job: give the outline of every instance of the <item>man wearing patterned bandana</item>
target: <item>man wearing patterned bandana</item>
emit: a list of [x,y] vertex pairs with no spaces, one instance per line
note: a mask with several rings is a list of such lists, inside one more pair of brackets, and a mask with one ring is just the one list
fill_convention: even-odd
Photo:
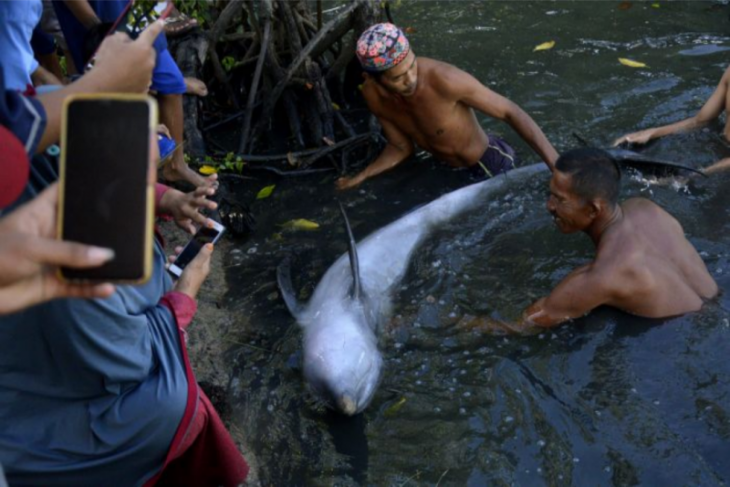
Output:
[[469,74],[447,63],[416,56],[403,32],[392,24],[385,23],[372,26],[363,33],[357,42],[357,56],[366,73],[362,91],[368,107],[379,119],[388,142],[382,153],[361,172],[353,177],[340,177],[335,184],[341,190],[356,187],[364,181],[392,168],[408,159],[414,153],[416,144],[453,167],[466,169],[481,179],[508,171],[514,167],[515,151],[499,138],[484,133],[474,113],[475,109],[510,125],[552,170],[558,154],[532,118],[513,102],[490,90]]

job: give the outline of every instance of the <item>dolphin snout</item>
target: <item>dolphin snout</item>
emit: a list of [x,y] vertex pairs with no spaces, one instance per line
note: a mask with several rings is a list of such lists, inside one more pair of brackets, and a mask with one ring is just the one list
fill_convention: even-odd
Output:
[[357,411],[357,405],[356,401],[352,399],[349,395],[344,394],[337,399],[337,408],[344,414],[348,416],[353,416]]

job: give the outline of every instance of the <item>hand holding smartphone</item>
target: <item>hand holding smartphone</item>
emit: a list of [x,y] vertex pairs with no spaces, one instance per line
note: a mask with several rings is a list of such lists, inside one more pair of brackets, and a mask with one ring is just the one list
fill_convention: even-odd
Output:
[[204,246],[209,243],[213,244],[217,243],[225,232],[225,227],[217,222],[210,220],[211,226],[202,226],[185,247],[172,264],[168,267],[168,271],[175,276],[179,278],[186,267],[197,255]]
[[155,164],[151,161],[157,120],[157,106],[155,101],[146,95],[116,94],[76,95],[66,100],[62,116],[61,142],[62,146],[59,201],[58,234],[60,239],[113,249],[116,255],[113,260],[98,268],[84,269],[60,268],[60,278],[69,281],[143,283],[150,277],[152,267]]

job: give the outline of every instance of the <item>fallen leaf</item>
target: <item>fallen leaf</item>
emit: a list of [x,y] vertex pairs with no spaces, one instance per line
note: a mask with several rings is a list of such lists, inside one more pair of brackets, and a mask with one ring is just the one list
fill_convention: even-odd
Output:
[[282,241],[283,239],[283,237],[281,233],[275,233],[272,235],[272,239],[276,241]]
[[417,32],[417,29],[413,27],[409,26],[405,28],[404,31],[405,34],[409,34]]
[[271,185],[263,188],[259,191],[257,195],[257,199],[263,199],[268,197],[273,193],[275,186],[276,185]]
[[209,175],[214,174],[218,172],[217,168],[214,167],[209,165],[204,165],[199,168],[199,172],[204,175]]
[[281,227],[286,229],[295,230],[305,230],[309,231],[318,229],[320,225],[315,222],[309,220],[303,219],[295,219],[278,225]]
[[408,400],[404,397],[402,397],[402,398],[392,405],[385,410],[383,415],[386,417],[391,417],[397,414],[406,402]]
[[632,6],[632,2],[628,1],[623,1],[619,4],[618,9],[621,10],[627,10],[631,8]]
[[332,101],[332,106],[334,110],[339,111],[341,109],[339,105],[337,103],[333,102]]
[[327,137],[323,137],[322,139],[325,144],[331,147],[335,145],[335,142],[330,139]]
[[638,62],[630,59],[624,58],[618,58],[619,62],[623,65],[634,68],[643,68],[648,66],[644,63]]
[[549,41],[541,44],[537,46],[533,49],[533,52],[538,51],[548,50],[553,48],[555,45],[555,41]]
[[657,9],[661,7],[659,3],[654,3],[651,5],[653,8],[657,8]]

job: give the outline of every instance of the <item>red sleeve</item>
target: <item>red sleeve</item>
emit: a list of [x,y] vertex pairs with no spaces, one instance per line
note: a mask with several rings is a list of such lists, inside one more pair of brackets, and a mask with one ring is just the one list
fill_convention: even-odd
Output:
[[20,141],[8,130],[0,124],[0,209],[10,205],[21,195],[27,183],[29,175],[29,164],[27,155]]
[[168,308],[176,320],[178,327],[184,330],[191,322],[197,310],[197,302],[186,294],[175,291],[170,291],[163,296],[160,301],[160,304]]
[[155,186],[155,208],[158,208],[159,206],[160,201],[165,193],[171,188],[161,183],[156,183]]

